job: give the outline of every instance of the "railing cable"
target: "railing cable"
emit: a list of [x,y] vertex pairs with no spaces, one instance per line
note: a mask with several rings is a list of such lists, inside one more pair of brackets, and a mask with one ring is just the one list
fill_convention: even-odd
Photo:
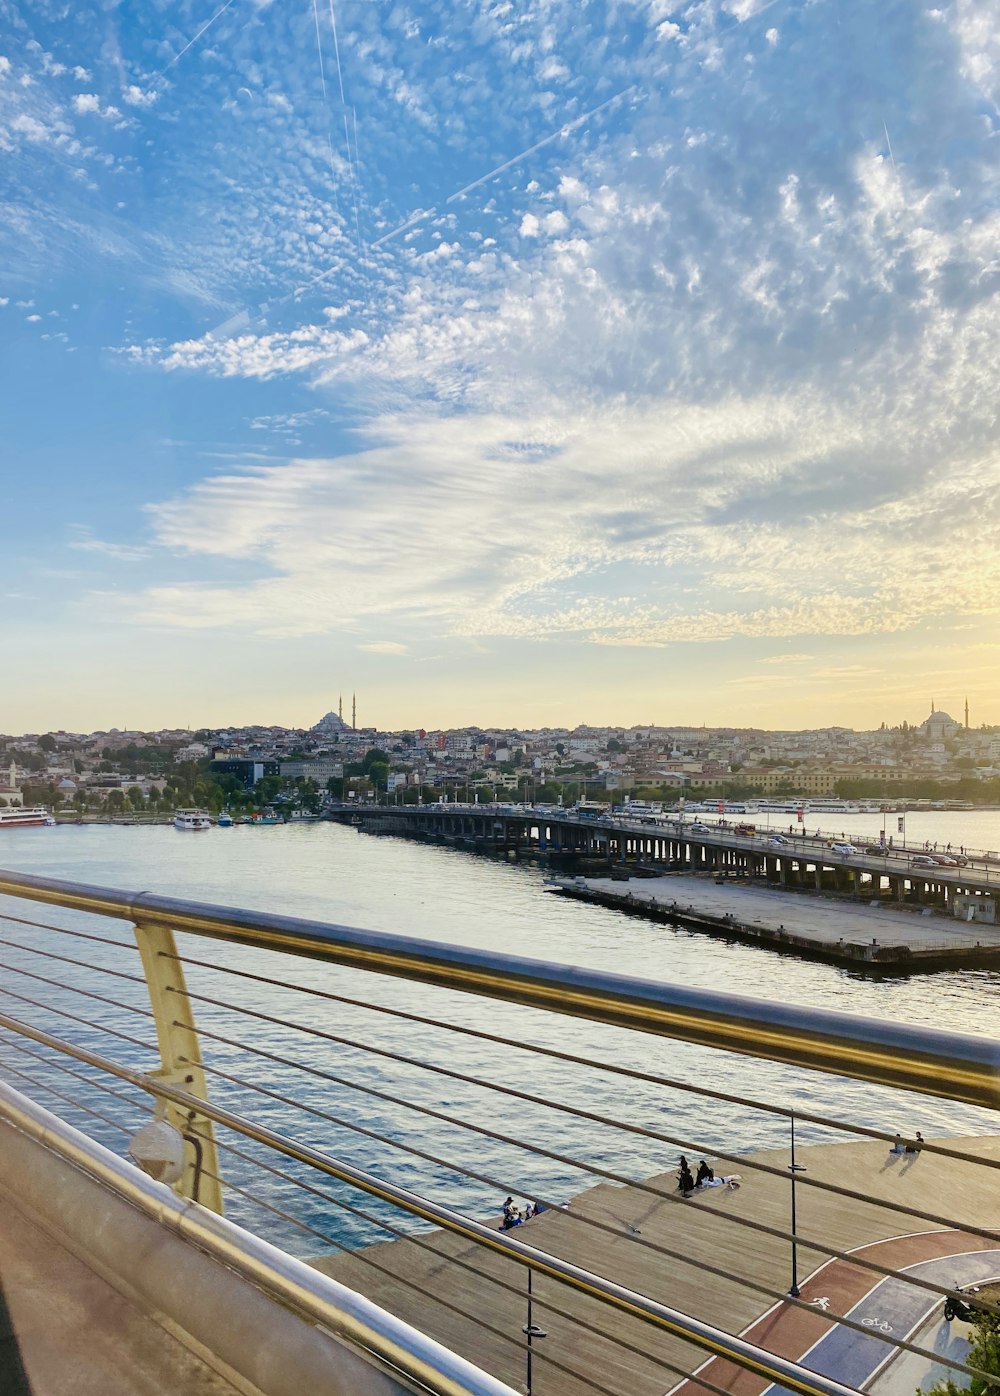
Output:
[[[350,1038],[222,1000],[214,999],[190,991],[171,988],[173,992],[333,1043],[423,1070],[617,1130],[677,1147],[686,1153],[700,1154],[776,1177],[787,1178],[787,1169],[712,1147],[535,1094]],[[202,1027],[201,1035],[370,1094],[379,1094],[371,1088],[215,1032]],[[993,1239],[997,1231],[967,1225],[952,1218],[914,1208],[887,1199],[879,1204],[907,1217]],[[871,1195],[817,1178],[801,1178],[799,1184],[865,1204],[873,1202]],[[545,1152],[521,1141],[498,1135],[497,1139],[536,1152]],[[463,1128],[476,1129],[469,1121],[441,1115],[441,1119]],[[395,1103],[419,1111],[426,1110],[411,1100],[385,1097]],[[557,1159],[585,1169],[590,1166],[553,1154]],[[971,1154],[967,1161],[978,1162]]]
[[[377,1217],[316,1186],[294,1176],[229,1144],[219,1141],[217,1147],[329,1203],[405,1242],[430,1254],[437,1261],[446,1260],[451,1264],[505,1291],[518,1299],[524,1299],[524,1290],[495,1275],[480,1269],[461,1257],[440,1250],[416,1233],[409,1233],[387,1221]],[[594,1336],[621,1348],[678,1376],[688,1377],[687,1371],[615,1334],[602,1331],[580,1316],[562,1308],[550,1299],[535,1297],[536,1306],[586,1330]],[[709,1382],[707,1387],[719,1396],[732,1396],[729,1392]],[[362,1259],[362,1251],[350,1250],[352,1259]],[[403,1278],[392,1272],[394,1278]],[[294,1219],[298,1225],[306,1225]]]
[[[460,1176],[484,1183],[501,1191],[511,1187],[509,1180],[501,1180],[378,1132],[206,1064],[202,1068],[208,1073],[371,1139],[423,1159]],[[713,1213],[720,1220],[743,1226],[829,1258],[842,1260],[886,1278],[895,1278],[943,1298],[951,1292],[948,1288],[914,1275],[907,1275],[865,1257],[804,1237],[801,1232],[791,1233],[749,1219]],[[564,1162],[680,1206],[690,1205],[686,1199],[654,1188],[647,1184],[528,1145],[521,1145],[526,1149]],[[699,1260],[697,1268],[774,1299],[780,1299],[810,1310],[809,1303]],[[627,1238],[633,1243],[688,1264],[692,1263],[690,1253],[679,1252],[631,1232]],[[574,1213],[574,1219],[621,1238],[621,1231],[584,1214]],[[470,1129],[501,1142],[517,1142],[477,1126],[468,1125]],[[865,1335],[870,1330],[844,1316],[838,1316],[837,1321]],[[549,1210],[561,1210],[550,1199],[542,1198]],[[913,1350],[925,1356],[933,1355],[916,1346]],[[407,1103],[383,1094],[386,1099],[398,1104]],[[997,1240],[996,1233],[986,1232],[987,1239]]]
[[[0,1013],[0,1025],[67,1054],[176,1103],[197,1109],[203,1115],[364,1191],[394,1202],[416,1215],[472,1240],[602,1301],[615,1310],[627,1312],[659,1328],[721,1353],[718,1329],[703,1335],[689,1316],[583,1270],[557,1256],[508,1237],[501,1239],[489,1228],[452,1210],[304,1143],[250,1121],[235,1112],[195,1097],[185,1090],[103,1058],[84,1048],[62,1041],[39,1029]],[[845,1316],[830,1316],[831,1321],[883,1342],[980,1376],[990,1385],[1000,1384],[999,1378],[953,1363],[950,1359],[870,1329]],[[814,1313],[812,1306],[772,1290],[771,1297]],[[617,1229],[577,1213],[575,1218],[618,1237]],[[721,1271],[725,1277],[756,1291],[769,1293],[763,1286]],[[793,1363],[782,1380],[787,1387],[798,1385]],[[637,1236],[636,1243],[670,1255],[668,1250]],[[701,1272],[720,1273],[714,1267],[698,1262]],[[741,1353],[741,1365],[754,1367]],[[690,1256],[672,1255],[690,1264]],[[786,1362],[771,1353],[772,1362]],[[775,1369],[770,1364],[764,1371],[768,1374]],[[727,1337],[727,1342],[743,1343]]]
[[[843,1121],[791,1107],[786,1107],[653,1073],[604,1061],[450,1022],[433,1017],[305,985],[293,984],[275,978],[206,961],[187,955],[174,955],[161,951],[164,956],[188,964],[345,1005],[466,1036],[498,1045],[544,1056],[573,1065],[582,1066],[707,1099],[743,1106],[788,1119],[794,1116],[797,1123],[809,1123],[893,1144],[896,1135],[874,1127]],[[941,1145],[927,1143],[924,1150],[958,1161],[969,1162],[1000,1170],[1000,1159],[985,1159]],[[206,996],[204,1001],[218,1004],[222,1002]],[[240,1008],[246,1014],[256,1011]]]

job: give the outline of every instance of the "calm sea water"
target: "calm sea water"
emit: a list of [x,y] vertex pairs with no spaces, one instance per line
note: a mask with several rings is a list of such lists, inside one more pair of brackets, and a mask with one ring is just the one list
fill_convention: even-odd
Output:
[[[214,1097],[258,1120],[478,1216],[491,1215],[507,1192],[560,1202],[598,1181],[588,1164],[638,1178],[675,1166],[679,1147],[630,1135],[301,1032],[316,1028],[657,1130],[690,1142],[687,1153],[748,1150],[787,1143],[787,1123],[748,1107],[716,1103],[412,1023],[200,967],[188,968],[188,987],[212,1001],[195,1003],[206,1062],[238,1080],[209,1077]],[[0,863],[8,869],[315,918],[794,1003],[988,1035],[1000,1034],[1000,973],[966,970],[901,978],[868,976],[713,939],[555,897],[544,890],[543,871],[323,824],[182,834],[170,828],[75,827],[4,832]],[[289,957],[183,936],[184,955],[420,1014],[781,1104],[924,1135],[998,1132],[996,1114],[644,1036]],[[157,1065],[152,1049],[114,1035],[155,1041],[143,983],[107,974],[141,975],[127,925],[0,899],[0,914],[100,932],[122,943],[114,948],[0,920],[0,1002],[6,1012],[147,1070]],[[386,1209],[334,1186],[327,1202],[223,1152],[225,1175],[342,1244],[357,1245],[383,1237],[374,1224],[343,1210],[335,1198],[385,1219]],[[0,1067],[10,1080],[120,1152],[125,1136],[77,1108],[97,1108],[134,1129],[143,1117],[135,1110],[22,1055],[0,1037]],[[908,838],[1000,847],[1000,814],[908,816]],[[247,1200],[232,1197],[229,1213],[299,1254],[315,1253],[327,1244]],[[13,1070],[20,1067],[74,1098],[74,1106],[27,1087]],[[562,1156],[555,1158],[469,1131],[468,1123]],[[73,965],[32,954],[27,945],[85,962]],[[281,1057],[343,1079],[335,1082],[275,1060]],[[802,1142],[832,1137],[818,1127],[802,1126]],[[416,1106],[457,1117],[454,1124],[417,1113]],[[265,1013],[287,1025],[247,1017],[240,1008]],[[232,1139],[256,1158],[262,1151]],[[882,826],[871,816],[867,837]]]

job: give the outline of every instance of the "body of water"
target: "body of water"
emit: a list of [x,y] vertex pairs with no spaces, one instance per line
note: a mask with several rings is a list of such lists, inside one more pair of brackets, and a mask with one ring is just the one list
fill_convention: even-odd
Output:
[[[363,1005],[378,1004],[718,1088],[764,1101],[925,1135],[997,1132],[996,1114],[610,1028],[291,957],[185,936],[180,941],[185,956],[355,998],[348,1006],[197,966],[188,968],[188,986],[206,998],[195,1003],[205,1060],[236,1080],[209,1076],[213,1096],[252,1117],[478,1216],[493,1213],[507,1191],[559,1202],[599,1180],[580,1168],[418,1113],[416,1105],[579,1161],[640,1178],[675,1166],[679,1148],[597,1125],[304,1033],[303,1028],[332,1033],[680,1137],[698,1146],[686,1152],[745,1151],[787,1143],[787,1122],[748,1107],[719,1103],[374,1013]],[[978,969],[882,978],[734,944],[555,897],[544,890],[542,871],[397,839],[369,837],[335,824],[182,832],[166,827],[81,826],[4,832],[0,864],[11,870],[296,915],[797,1004],[995,1036],[1000,1032],[1000,973]],[[154,1043],[144,984],[105,973],[141,974],[127,926],[2,898],[0,914],[100,932],[121,942],[121,949],[59,936],[12,921],[0,921],[0,1001],[7,1012],[146,1070],[157,1066],[155,1054],[114,1033]],[[350,1245],[382,1238],[372,1225],[223,1153],[225,1174]],[[1000,845],[1000,814],[908,815],[908,835],[987,848]],[[229,1212],[299,1254],[322,1249],[322,1242],[237,1198]],[[39,1099],[120,1152],[123,1137],[52,1099]],[[2,1041],[0,1068],[42,1071]],[[31,944],[87,963],[45,962],[25,948]],[[51,1074],[45,1078],[82,1102],[88,1092]],[[817,1127],[802,1126],[802,1142],[834,1137]],[[387,1214],[356,1194],[349,1200],[375,1215]],[[282,1057],[339,1079],[293,1069]],[[285,1023],[246,1017],[247,1008]],[[122,1108],[92,1097],[116,1117]],[[458,1172],[419,1153],[461,1165]],[[18,970],[60,981],[43,984]],[[305,1105],[335,1118],[306,1114]]]

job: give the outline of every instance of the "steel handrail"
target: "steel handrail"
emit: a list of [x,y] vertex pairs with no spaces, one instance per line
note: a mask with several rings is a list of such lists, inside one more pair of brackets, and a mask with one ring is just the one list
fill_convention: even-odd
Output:
[[[144,1215],[175,1232],[259,1288],[277,1302],[303,1314],[360,1353],[368,1355],[437,1396],[515,1396],[511,1388],[363,1296],[205,1208],[182,1199],[144,1173],[9,1086],[0,1081],[0,1118],[137,1207]],[[184,1103],[195,1102],[202,1109],[197,1097],[188,1096]],[[171,1093],[164,1088],[154,1093],[166,1097]],[[138,1072],[133,1083],[142,1084]]]
[[1000,1043],[992,1039],[705,990],[335,924],[199,903],[145,892],[135,893],[0,871],[0,895],[8,895],[241,944],[303,956],[766,1059],[993,1108],[1000,1108]]
[[[197,1111],[240,1134],[427,1221],[567,1285],[571,1289],[680,1338],[802,1396],[859,1396],[854,1389],[707,1323],[484,1224],[316,1148],[254,1122],[239,1113],[201,1099],[169,1083],[128,1068],[0,1013],[0,1025],[106,1072],[160,1098]],[[195,1240],[202,1215],[207,1233],[217,1235],[219,1226],[230,1226],[204,1209],[189,1206],[182,1211],[185,1232],[190,1218]],[[0,1116],[13,1113],[19,1093],[0,1083]],[[136,1172],[110,1154],[119,1171]],[[41,1108],[24,1102],[24,1108],[47,1115]],[[155,1195],[171,1197],[165,1188]],[[508,1390],[497,1383],[497,1392]]]

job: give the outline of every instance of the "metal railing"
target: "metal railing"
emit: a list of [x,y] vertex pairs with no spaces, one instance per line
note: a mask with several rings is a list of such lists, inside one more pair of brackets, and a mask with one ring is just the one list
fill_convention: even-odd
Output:
[[[60,925],[0,909],[2,1067],[19,1089],[49,1093],[66,1111],[86,1112],[97,1135],[130,1134],[148,1106],[176,1123],[190,1145],[177,1191],[219,1212],[225,1193],[241,1216],[252,1211],[342,1254],[336,1272],[405,1308],[508,1380],[534,1359],[553,1391],[630,1390],[614,1385],[612,1358],[638,1363],[647,1382],[656,1373],[687,1374],[696,1349],[806,1396],[843,1396],[842,1384],[622,1280],[631,1269],[662,1285],[676,1267],[693,1265],[685,1240],[617,1216],[598,1195],[608,1184],[685,1225],[691,1214],[672,1177],[638,1178],[621,1163],[630,1148],[662,1146],[705,1154],[782,1192],[790,1177],[785,1163],[706,1145],[695,1136],[592,1108],[483,1064],[489,1051],[527,1053],[549,1072],[586,1069],[644,1089],[725,1104],[852,1137],[893,1143],[893,1132],[741,1095],[522,1035],[486,1029],[478,1011],[440,1016],[423,1002],[377,1003],[368,974],[448,992],[449,1009],[488,999],[517,1013],[524,1008],[994,1109],[1000,1106],[1000,1044],[988,1039],[772,1003],[334,925],[0,872],[0,895],[58,907],[74,921]],[[738,1265],[747,1252],[802,1251],[884,1279],[901,1273],[889,1264],[776,1217],[705,1209],[698,1216],[714,1237],[694,1268],[706,1281],[738,1287],[748,1314],[771,1302],[802,1312],[810,1305],[775,1282],[773,1264]],[[525,1157],[559,1177],[600,1185],[566,1210],[556,1195],[531,1186],[551,1214],[512,1234],[432,1195],[435,1187],[482,1199],[513,1191]],[[557,1356],[538,1324],[512,1322],[525,1300],[524,1272],[535,1278],[534,1311],[602,1354],[606,1369]],[[905,1224],[954,1232],[986,1247],[998,1234],[986,1225],[886,1198],[879,1204]],[[829,1205],[870,1206],[870,1193],[816,1173],[796,1182]],[[1000,1162],[958,1142],[925,1144],[924,1157],[993,1170]],[[842,1330],[930,1357],[919,1343],[875,1331],[847,1312],[829,1317]],[[333,986],[315,981],[261,950],[341,967]],[[953,1282],[911,1274],[905,1281],[932,1306],[953,1291]],[[216,942],[213,959],[177,950],[174,932]],[[131,923],[137,946],[93,927],[93,916]],[[364,1150],[383,1150],[380,1168],[343,1156],[351,1138]],[[357,1247],[379,1235],[395,1238],[403,1266],[381,1247]],[[623,1145],[593,1154],[587,1139],[613,1134]],[[421,1371],[427,1390],[456,1390],[450,1386]],[[458,1274],[451,1286],[436,1280],[442,1265]],[[339,1229],[325,1218],[335,1207],[343,1219]],[[389,1176],[398,1167],[420,1187]],[[696,1384],[717,1389],[703,1372]]]

